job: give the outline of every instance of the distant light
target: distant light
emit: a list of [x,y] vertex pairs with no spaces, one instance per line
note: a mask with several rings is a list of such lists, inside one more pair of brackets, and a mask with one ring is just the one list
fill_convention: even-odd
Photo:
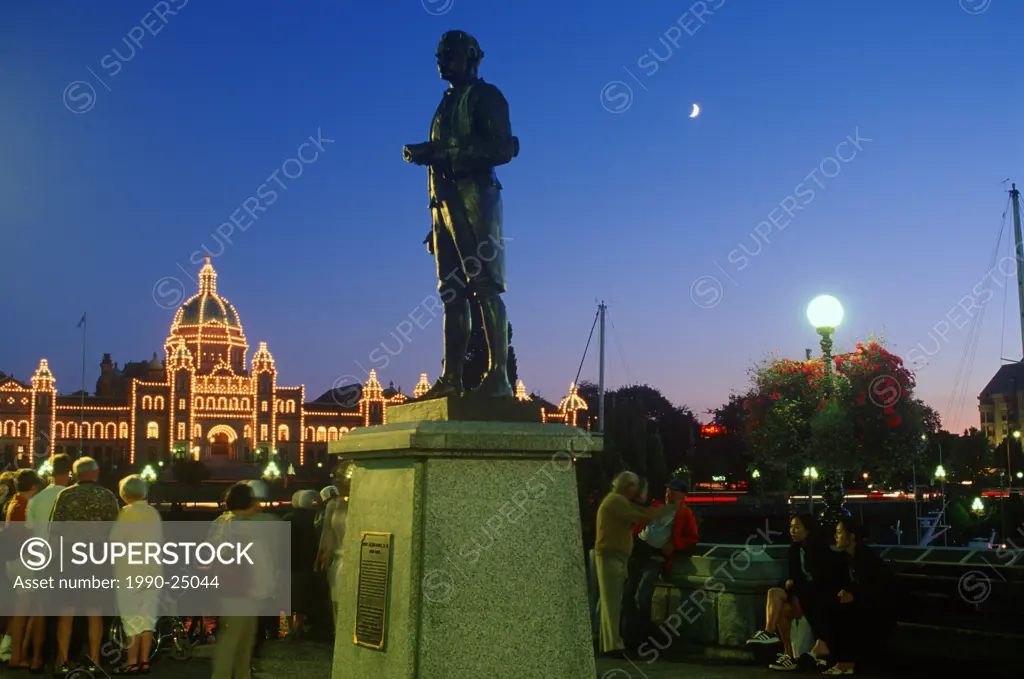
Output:
[[264,479],[271,480],[280,478],[281,474],[280,470],[275,462],[271,461],[267,465],[264,470],[262,475]]
[[759,470],[755,469],[756,470],[753,470],[751,474],[751,478],[755,479],[760,478],[760,474]]
[[804,469],[804,478],[818,479],[818,470],[814,467],[809,467]]
[[52,474],[53,469],[51,460],[48,458],[41,464],[39,468],[37,473],[41,476],[48,476]]
[[724,482],[726,481],[726,477],[724,476],[713,476],[712,479],[715,482]]
[[938,465],[933,476],[937,479],[942,480],[946,479],[946,471],[942,465]]
[[862,474],[864,479],[868,479],[869,477],[869,473],[866,472]]
[[154,483],[157,479],[157,475],[152,465],[146,465],[141,472],[140,475],[142,479],[149,483]]
[[1019,439],[1021,436],[1021,432],[1018,430],[1013,432],[1013,436],[1015,439]]
[[318,462],[317,465],[318,468],[322,468],[323,467],[323,463],[322,462]]
[[976,497],[973,501],[971,509],[976,512],[984,512],[984,505],[980,497]]
[[158,466],[162,468],[163,467],[165,463],[163,461],[159,461],[158,464]]

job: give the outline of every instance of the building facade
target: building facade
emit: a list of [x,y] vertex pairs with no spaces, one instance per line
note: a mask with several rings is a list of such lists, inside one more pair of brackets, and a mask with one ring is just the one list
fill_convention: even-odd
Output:
[[[29,465],[56,452],[81,453],[109,463],[157,462],[188,456],[203,460],[247,462],[267,459],[271,455],[299,465],[327,462],[327,444],[358,427],[386,423],[388,407],[406,402],[409,398],[392,385],[385,389],[372,369],[365,385],[332,389],[308,402],[304,386],[279,385],[274,358],[263,341],[248,361],[249,344],[235,308],[217,292],[217,275],[208,257],[199,274],[199,291],[177,310],[164,346],[164,359],[127,363],[122,369],[105,353],[95,393],[59,395],[46,359],[42,359],[29,384],[0,374],[0,452],[9,462],[17,459]],[[578,410],[587,408],[573,387],[557,408],[548,404],[542,411],[542,421],[576,425]],[[412,395],[421,396],[431,386],[424,372]],[[532,400],[521,381],[517,386],[517,399]]]
[[1022,406],[1024,406],[1024,363],[1019,362],[1002,365],[979,395],[980,430],[985,433],[991,443],[998,445],[1015,431],[1020,431],[1022,426],[1021,418]]

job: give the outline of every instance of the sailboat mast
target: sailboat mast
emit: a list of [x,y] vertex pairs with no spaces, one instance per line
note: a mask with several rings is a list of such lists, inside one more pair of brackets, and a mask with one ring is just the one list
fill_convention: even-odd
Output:
[[1018,293],[1022,348],[1022,356],[1024,356],[1024,242],[1022,238],[1020,195],[1014,182],[1011,186],[1011,193],[1014,230]]
[[[598,410],[599,414],[598,429],[599,433],[604,433],[605,415],[605,318],[606,306],[603,300],[599,306],[600,329],[599,340],[599,381]],[[1022,317],[1022,323],[1024,323],[1024,317]]]

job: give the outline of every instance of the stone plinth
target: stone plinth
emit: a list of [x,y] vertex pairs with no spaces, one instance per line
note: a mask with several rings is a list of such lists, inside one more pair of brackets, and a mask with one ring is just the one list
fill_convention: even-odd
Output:
[[[601,448],[601,438],[571,427],[536,422],[454,421],[460,406],[441,400],[388,408],[389,424],[359,429],[330,444],[330,452],[354,463],[344,546],[343,588],[333,665],[333,679],[472,679],[509,677],[519,679],[594,679],[595,671],[589,619],[574,460]],[[382,651],[353,644],[361,536],[363,532],[392,533],[386,641]]]

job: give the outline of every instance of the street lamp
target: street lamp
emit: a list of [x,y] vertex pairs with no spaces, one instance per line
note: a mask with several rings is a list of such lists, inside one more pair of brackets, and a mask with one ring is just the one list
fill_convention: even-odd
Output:
[[812,515],[814,514],[814,501],[813,497],[814,487],[814,482],[818,477],[818,470],[814,467],[809,467],[804,469],[804,477],[808,482],[808,494],[809,510]]
[[841,303],[834,297],[830,295],[819,295],[812,300],[807,308],[807,317],[809,321],[821,337],[820,345],[825,359],[825,371],[831,371],[831,365],[832,335],[843,320],[844,313]]

